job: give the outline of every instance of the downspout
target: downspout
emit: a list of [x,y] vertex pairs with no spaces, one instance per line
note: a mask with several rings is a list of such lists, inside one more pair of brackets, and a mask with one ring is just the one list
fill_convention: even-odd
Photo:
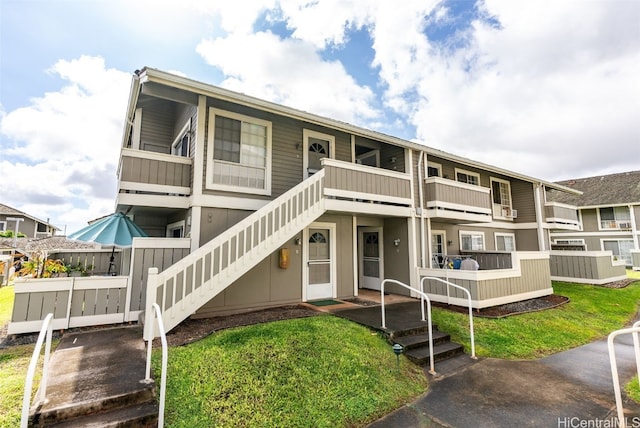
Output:
[[634,210],[634,206],[633,205],[629,205],[630,218],[632,229],[632,236],[634,244],[634,249],[640,249],[638,235]]
[[543,214],[541,202],[541,195],[540,195],[542,187],[541,183],[536,183],[534,191],[535,204],[537,231],[539,247],[539,251],[545,251],[546,249],[544,233],[543,224],[543,220],[542,216]]
[[421,151],[418,163],[418,176],[419,198],[420,220],[420,235],[421,233],[420,241],[421,249],[420,247],[421,255],[421,267],[426,269],[426,256],[425,251],[426,247],[425,242],[425,229],[424,206],[423,183],[423,179],[422,174],[424,162],[424,153],[425,152]]

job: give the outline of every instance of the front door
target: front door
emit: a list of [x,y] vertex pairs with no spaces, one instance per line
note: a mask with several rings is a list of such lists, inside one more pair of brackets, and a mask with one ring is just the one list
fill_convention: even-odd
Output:
[[326,158],[334,158],[334,153],[335,137],[317,132],[304,129],[304,157],[303,161],[304,171],[303,171],[305,179],[316,173],[322,168],[321,159]]
[[442,268],[444,265],[446,253],[445,235],[445,231],[433,231],[431,235],[432,259],[432,268]]
[[333,241],[335,238],[334,227],[330,226],[324,227],[310,227],[306,235],[306,243],[307,249],[306,253],[308,256],[306,274],[306,300],[311,300],[328,299],[336,297],[335,284],[335,245]]
[[361,227],[358,229],[359,235],[359,279],[360,287],[375,290],[380,290],[382,281],[384,276],[383,269],[383,249],[382,245],[383,239],[381,227]]

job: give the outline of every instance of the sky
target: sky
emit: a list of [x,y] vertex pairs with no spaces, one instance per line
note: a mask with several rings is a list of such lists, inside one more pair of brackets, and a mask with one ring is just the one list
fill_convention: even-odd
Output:
[[373,130],[548,181],[591,176],[640,169],[640,0],[454,0],[304,0],[244,0],[240,1],[156,0],[0,0],[0,167],[2,181],[0,202],[49,221],[68,234],[115,210],[116,172],[132,73],[147,66]]

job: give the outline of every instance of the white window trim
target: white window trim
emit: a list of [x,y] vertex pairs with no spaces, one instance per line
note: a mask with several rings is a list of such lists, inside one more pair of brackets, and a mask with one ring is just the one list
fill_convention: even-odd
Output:
[[[510,181],[497,178],[493,177],[490,177],[491,202],[492,206],[493,218],[499,219],[513,221],[513,206],[512,208],[513,199],[511,185]],[[508,211],[511,216],[497,215],[493,209],[493,206],[496,205],[493,198],[493,183],[496,182],[508,185],[509,195],[509,202]],[[503,208],[507,206],[501,204],[500,212],[502,213]]]
[[494,239],[495,247],[496,251],[509,251],[507,250],[499,250],[498,247],[498,237],[511,237],[513,242],[513,250],[511,251],[517,251],[515,234],[513,233],[505,233],[495,232],[494,235]]
[[424,176],[428,178],[429,178],[428,171],[428,167],[434,168],[438,170],[438,174],[437,177],[443,177],[442,170],[442,164],[429,161],[427,161],[427,165],[425,167]]
[[[208,133],[207,150],[206,182],[205,187],[210,190],[219,190],[237,193],[244,193],[271,196],[272,156],[272,122],[211,107],[209,109]],[[215,121],[216,115],[264,126],[266,127],[267,131],[266,164],[265,169],[265,189],[259,189],[227,185],[213,183],[215,163],[214,155]]]
[[171,238],[172,236],[171,231],[180,228],[182,228],[183,234],[182,233],[182,238],[186,236],[186,224],[185,220],[180,220],[182,221],[175,222],[167,225],[166,228],[166,237]]
[[[632,222],[631,217],[630,208],[627,206],[602,206],[597,208],[596,207],[596,211],[598,222],[598,230],[609,231],[626,230],[632,227],[626,228],[619,227],[619,220],[615,219],[615,214],[616,208],[626,208],[629,215],[629,220],[628,220],[630,227]],[[604,208],[612,208],[614,213],[614,220],[617,226],[613,228],[602,228],[602,222],[600,210]]]
[[[177,147],[181,142],[184,136],[190,132],[191,126],[191,121],[189,118],[185,124],[177,135],[173,142],[171,146],[171,154],[182,157],[182,155],[178,153],[177,155],[175,152]],[[187,158],[191,157],[191,151],[189,146],[187,149]],[[191,141],[190,136],[189,135],[187,143],[190,147]]]
[[[454,168],[454,181],[458,181],[457,177],[458,173],[462,173],[467,175],[470,176],[474,176],[476,177],[478,182],[477,186],[481,186],[481,183],[480,174],[475,172],[470,171],[458,168]],[[469,183],[464,183],[467,184],[471,184]]]
[[[486,249],[485,233],[483,232],[476,231],[460,230],[459,233],[459,245],[460,251],[485,251]],[[463,235],[468,235],[472,237],[475,236],[481,236],[482,238],[482,247],[484,247],[480,250],[471,250],[463,249],[462,240]]]
[[303,131],[303,178],[305,179],[309,177],[308,168],[308,160],[309,138],[314,138],[329,141],[329,154],[328,158],[335,159],[335,136],[319,132],[304,128]]

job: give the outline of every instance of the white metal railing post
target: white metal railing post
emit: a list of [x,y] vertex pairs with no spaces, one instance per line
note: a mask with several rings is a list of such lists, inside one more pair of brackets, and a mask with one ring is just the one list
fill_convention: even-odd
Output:
[[145,320],[143,334],[144,340],[148,341],[153,339],[155,335],[153,321],[153,308],[152,306],[156,299],[157,290],[158,268],[152,266],[148,271],[145,307]]
[[[158,427],[163,427],[164,421],[164,415],[166,392],[166,382],[168,353],[168,348],[165,329],[161,311],[159,305],[156,303],[152,303],[152,322],[157,320],[160,338],[161,338],[162,348],[161,376],[160,383],[159,411],[158,418]],[[148,341],[147,350],[147,368],[145,376],[145,381],[150,383],[151,379],[150,366],[151,368],[151,353],[153,338],[152,336]]]
[[620,428],[626,428],[626,419],[624,415],[624,410],[622,401],[621,390],[617,365],[614,342],[616,337],[623,334],[631,334],[633,338],[635,359],[636,359],[636,372],[640,381],[640,343],[638,339],[638,334],[640,331],[640,321],[637,321],[631,328],[621,329],[613,332],[609,334],[607,342],[613,383],[617,415]]
[[464,292],[467,296],[470,330],[470,337],[471,351],[472,353],[471,358],[476,359],[475,346],[474,330],[474,326],[472,310],[472,305],[471,296],[469,290],[463,287],[440,278],[434,277],[423,277],[420,282],[421,286],[421,292],[424,293],[424,280],[433,280],[447,284],[447,295],[449,295],[449,286],[459,289]]
[[429,374],[436,375],[433,351],[433,334],[431,312],[431,303],[429,298],[425,293],[399,281],[390,279],[384,279],[381,284],[381,308],[382,312],[381,316],[382,320],[382,328],[386,329],[385,305],[384,302],[384,289],[387,282],[401,286],[417,293],[421,296],[421,301],[422,321],[425,321],[424,310],[424,302],[426,299],[427,305],[428,321],[429,348],[430,362],[430,367]]
[[20,427],[27,428],[28,424],[30,406],[31,402],[31,395],[36,368],[43,342],[44,342],[46,337],[45,351],[43,363],[43,371],[39,390],[35,398],[36,402],[43,401],[46,395],[46,390],[48,379],[48,369],[52,336],[52,322],[53,314],[49,313],[44,320],[34,349],[32,354],[25,381]]

